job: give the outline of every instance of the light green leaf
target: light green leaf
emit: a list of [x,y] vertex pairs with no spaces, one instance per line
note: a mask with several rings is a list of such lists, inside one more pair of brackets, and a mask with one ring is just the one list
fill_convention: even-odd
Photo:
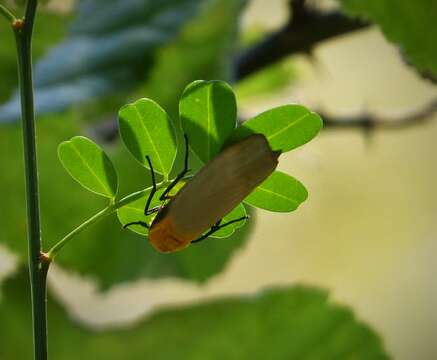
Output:
[[84,136],[77,136],[68,141],[61,143],[58,148],[58,155],[61,162],[70,175],[85,188],[95,193],[112,199],[116,197],[118,189],[118,183],[117,174],[111,161],[104,151],[96,144]]
[[251,119],[246,121],[233,132],[229,142],[236,142],[241,140],[254,133],[260,133],[266,136],[273,150],[279,150],[285,152],[289,151],[306,143],[316,136],[322,127],[322,121],[319,115],[310,111],[302,105],[284,105],[264,112]]
[[222,81],[204,81],[200,80],[192,83],[187,86],[180,100],[179,109],[182,126],[189,139],[190,146],[196,154],[204,163],[208,162],[219,153],[221,148],[225,141],[235,128],[237,111],[235,95],[229,85]]
[[437,48],[436,44],[437,32],[437,28],[435,22],[437,11],[437,1],[433,0],[368,0],[364,1],[360,0],[341,0],[340,2],[350,14],[359,16],[373,21],[378,24],[385,36],[391,41],[397,43],[408,58],[422,73],[437,75]]
[[146,158],[147,154],[150,158],[155,171],[165,176],[168,176],[175,160],[177,151],[177,144],[175,128],[171,120],[165,111],[156,103],[149,99],[140,99],[134,103],[126,105],[120,109],[119,116],[119,121],[120,133],[124,143],[128,149],[138,162],[147,168],[149,168]]
[[[243,226],[246,222],[246,220],[242,220],[224,227],[218,231],[212,234],[210,237],[215,238],[224,238],[228,237],[234,233],[237,229]],[[228,222],[236,219],[241,218],[247,215],[244,205],[241,203],[236,207],[229,213],[223,217],[221,224],[224,224]]]
[[307,199],[308,193],[303,184],[289,175],[279,171],[275,171],[244,200],[244,202],[252,206],[276,212],[290,212],[296,209],[301,203]]
[[[48,320],[50,327],[49,358],[57,360],[96,359],[115,360],[124,359],[184,360],[217,359],[236,360],[269,359],[339,359],[380,360],[388,358],[380,338],[372,329],[357,319],[350,308],[332,303],[326,292],[316,288],[304,286],[296,286],[273,289],[241,297],[224,298],[162,310],[143,319],[126,329],[95,332],[82,328],[70,320],[67,313],[51,295],[48,300]],[[0,335],[2,342],[0,359],[32,359],[31,312],[28,287],[28,273],[23,269],[18,275],[3,284],[0,311],[1,320]]]

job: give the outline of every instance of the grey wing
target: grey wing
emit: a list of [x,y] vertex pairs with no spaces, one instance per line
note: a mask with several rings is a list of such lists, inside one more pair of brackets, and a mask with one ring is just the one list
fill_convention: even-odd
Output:
[[195,238],[213,225],[236,206],[273,172],[277,165],[278,153],[272,151],[264,135],[255,134],[250,136],[242,141],[225,149],[201,169],[196,176],[185,185],[172,201],[169,207],[167,215],[171,217],[177,229],[184,235],[189,234]]

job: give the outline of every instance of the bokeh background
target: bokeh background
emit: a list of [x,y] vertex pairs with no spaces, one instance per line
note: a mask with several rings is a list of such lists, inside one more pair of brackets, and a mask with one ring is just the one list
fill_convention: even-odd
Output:
[[[71,266],[78,254],[93,254],[95,248],[106,244],[103,230],[85,234],[63,251],[71,253],[50,271],[49,286],[75,322],[93,329],[113,329],[128,326],[158,309],[197,302],[226,295],[251,294],[267,287],[300,283],[328,289],[334,300],[353,308],[358,318],[373,327],[381,336],[388,352],[396,359],[435,359],[437,355],[435,336],[437,332],[437,292],[434,276],[437,247],[437,178],[435,138],[437,134],[437,114],[425,110],[437,100],[437,88],[405,62],[396,46],[388,42],[375,25],[318,44],[311,53],[290,56],[244,80],[234,83],[241,118],[245,119],[271,107],[287,103],[301,103],[333,119],[343,119],[344,123],[326,127],[317,138],[306,145],[282,157],[279,168],[301,180],[309,191],[309,199],[291,215],[257,211],[247,238],[222,265],[207,281],[193,282],[183,276],[175,277],[171,270],[162,276],[150,270],[115,271],[105,278],[94,267],[101,265],[106,272],[113,263],[106,258],[145,240],[133,234],[118,236],[119,245],[106,248],[93,265]],[[206,32],[209,26],[201,23],[180,28],[178,37],[161,46],[154,61],[152,74],[127,95],[70,107],[57,115],[42,116],[39,148],[44,154],[54,150],[58,142],[78,132],[94,136],[112,116],[117,103],[143,96],[151,97],[171,109],[180,94],[178,88],[201,75],[214,77],[236,58],[234,53],[282,27],[288,20],[288,2],[283,0],[250,0],[238,19],[238,49],[230,49],[219,65],[209,66],[191,58],[173,59],[178,47],[191,41],[190,32]],[[87,208],[84,204],[88,198],[71,199],[70,190],[79,193],[83,190],[66,176],[60,179],[62,170],[41,168],[42,181],[58,180],[52,195],[43,200],[46,233],[51,237],[59,236],[77,224],[77,217],[91,215],[102,205],[95,201]],[[65,26],[74,16],[74,2],[52,0],[42,12],[50,20],[38,24],[36,35],[36,55],[43,56],[47,46],[61,40],[67,30]],[[18,220],[2,209],[0,236],[7,239],[0,249],[0,269],[2,279],[18,267],[19,258],[15,254],[17,238],[24,230],[24,219]],[[0,75],[6,81],[0,86],[2,100],[8,99],[16,70],[10,60],[11,42],[5,41],[7,29],[1,26]],[[1,170],[2,186],[1,193],[7,203],[12,196],[22,203],[21,184],[15,185],[15,192],[8,194],[8,188],[21,171],[21,164],[15,164],[16,170]],[[121,166],[140,184],[147,181],[133,161]],[[363,115],[375,118],[376,125],[372,128],[351,125],[347,122]],[[8,125],[0,130],[2,139],[15,137],[14,125]],[[117,156],[118,140],[105,141],[107,149]],[[202,41],[189,43],[188,50],[202,52]],[[328,11],[337,5],[324,0],[316,3]],[[172,76],[178,77],[176,89],[170,89]],[[170,266],[160,260],[147,266]],[[217,23],[223,15],[218,4],[216,18]],[[55,141],[48,139],[51,131],[57,132]],[[209,256],[207,244],[204,248],[204,256]],[[65,188],[65,199],[58,197]],[[407,126],[397,126],[406,119]],[[232,82],[232,72],[226,78]]]

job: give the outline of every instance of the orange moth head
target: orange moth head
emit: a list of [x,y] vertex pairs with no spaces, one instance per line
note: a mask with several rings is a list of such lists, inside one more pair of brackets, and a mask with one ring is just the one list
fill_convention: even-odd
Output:
[[191,237],[183,236],[178,235],[175,231],[175,227],[171,218],[166,216],[160,219],[156,219],[149,230],[149,241],[157,251],[164,253],[168,253],[178,251],[183,249],[188,246],[193,239]]

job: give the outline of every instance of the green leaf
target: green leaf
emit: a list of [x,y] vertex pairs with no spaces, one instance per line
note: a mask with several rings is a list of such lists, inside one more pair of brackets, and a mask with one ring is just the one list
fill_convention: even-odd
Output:
[[225,141],[235,128],[237,112],[235,96],[230,86],[226,83],[222,81],[208,81],[198,80],[188,85],[185,89],[181,98],[179,106],[180,116],[183,128],[189,139],[190,146],[196,154],[204,163],[208,162],[218,154]]
[[239,100],[240,106],[242,101],[250,104],[250,100],[255,101],[259,99],[271,98],[278,95],[286,88],[293,84],[297,77],[295,61],[289,57],[286,58],[262,69],[240,80],[235,84],[234,89]]
[[290,212],[296,210],[300,204],[306,200],[308,196],[308,192],[302,183],[287,174],[276,170],[243,201],[252,206],[275,212]]
[[138,162],[147,168],[149,167],[146,156],[150,157],[155,172],[162,174],[167,177],[171,170],[177,153],[177,144],[175,128],[171,120],[165,111],[156,103],[152,100],[148,99],[140,99],[134,103],[123,106],[119,112],[119,124],[120,134],[125,145]]
[[391,41],[398,44],[402,50],[416,67],[423,73],[432,74],[437,77],[437,48],[436,44],[437,32],[437,28],[435,22],[437,11],[437,2],[434,0],[369,0],[365,1],[357,0],[342,0],[340,1],[349,14],[369,19],[378,24],[385,36]]
[[104,151],[96,144],[84,136],[77,136],[60,144],[58,148],[58,155],[61,162],[69,174],[79,183],[85,188],[95,193],[112,199],[116,197],[118,189],[118,183],[117,174],[111,161]]
[[[380,338],[372,329],[357,319],[349,308],[332,303],[325,291],[307,286],[295,286],[268,290],[248,296],[224,298],[162,310],[136,322],[136,326],[125,329],[95,332],[82,328],[68,318],[67,313],[51,295],[48,300],[48,320],[50,328],[49,355],[50,359],[71,360],[80,358],[109,360],[130,359],[178,360],[223,359],[230,360],[271,359],[346,359],[372,360],[388,359]],[[0,309],[2,345],[0,351],[0,359],[32,359],[31,313],[29,297],[27,271],[22,271],[15,277],[7,280],[3,287]]]
[[317,114],[310,111],[302,105],[284,105],[264,112],[251,119],[247,120],[233,132],[229,142],[237,142],[254,133],[260,133],[266,136],[273,150],[278,150],[286,152],[298,147],[306,143],[316,136],[322,127],[322,120]]
[[[237,229],[242,227],[246,222],[246,220],[242,220],[224,227],[210,236],[210,237],[215,238],[224,238],[228,237],[234,233]],[[224,217],[221,223],[224,224],[228,222],[236,219],[241,218],[247,215],[244,205],[241,203]]]

